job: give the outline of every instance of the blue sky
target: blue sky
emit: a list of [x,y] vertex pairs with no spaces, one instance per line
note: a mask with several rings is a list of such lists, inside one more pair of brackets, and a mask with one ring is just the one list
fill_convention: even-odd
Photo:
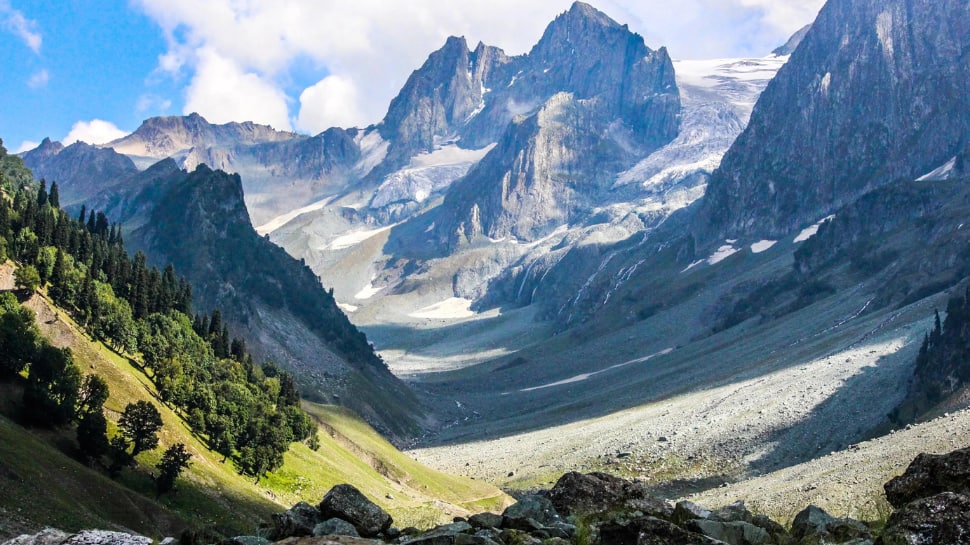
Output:
[[[46,137],[102,143],[135,129],[145,117],[199,112],[212,122],[253,121],[311,134],[332,126],[362,126],[380,120],[388,103],[414,69],[450,35],[465,35],[472,45],[480,40],[514,54],[525,53],[555,16],[568,8],[571,0],[415,0],[391,3],[382,0],[127,0],[0,0],[0,136],[9,150],[18,151]],[[762,56],[814,18],[823,0],[682,0],[675,4],[664,0],[591,0],[592,4],[644,36],[650,47],[666,46],[674,58]]]

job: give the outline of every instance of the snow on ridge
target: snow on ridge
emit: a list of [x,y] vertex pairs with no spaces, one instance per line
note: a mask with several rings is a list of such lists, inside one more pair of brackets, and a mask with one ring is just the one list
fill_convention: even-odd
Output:
[[798,236],[792,241],[795,243],[805,242],[816,235],[821,225],[825,222],[835,218],[835,215],[831,215],[825,218],[824,218],[811,226],[802,230]]
[[957,157],[954,157],[939,167],[918,178],[917,181],[942,181],[950,178],[956,166],[956,161]]
[[624,367],[633,364],[642,363],[657,357],[670,354],[675,350],[672,348],[668,348],[658,352],[647,356],[634,359],[618,364],[613,365],[604,369],[597,371],[578,375],[562,380],[534,387],[520,389],[519,392],[530,392],[584,381],[592,377],[615,369]]
[[421,203],[433,194],[443,190],[456,180],[462,177],[494,148],[495,143],[479,149],[464,149],[450,142],[439,146],[432,153],[422,153],[413,157],[407,167],[388,175],[375,192],[369,204],[370,208],[380,208],[394,203],[411,201]]
[[714,265],[724,260],[738,252],[740,250],[733,246],[733,242],[729,244],[726,244],[719,247],[717,251],[706,260],[709,265]]
[[384,287],[376,287],[373,285],[373,281],[377,277],[372,277],[368,284],[357,293],[354,298],[358,300],[364,300],[369,299],[384,289]]

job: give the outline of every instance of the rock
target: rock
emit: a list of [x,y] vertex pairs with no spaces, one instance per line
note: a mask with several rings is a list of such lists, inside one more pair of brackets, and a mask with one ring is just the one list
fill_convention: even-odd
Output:
[[482,513],[470,516],[468,521],[474,528],[500,528],[502,524],[503,518],[501,515],[490,513]]
[[320,513],[323,518],[340,518],[354,525],[361,536],[368,537],[374,537],[390,527],[393,521],[390,515],[363,495],[359,490],[349,484],[342,484],[334,487],[326,494],[320,505]]
[[643,517],[622,524],[618,522],[609,522],[599,526],[600,543],[607,545],[717,545],[718,542],[706,536],[688,531],[670,522],[653,517]]
[[888,501],[897,509],[915,500],[932,496],[947,491],[970,496],[970,448],[965,448],[944,455],[922,454],[917,456],[902,475],[887,482],[884,487]]
[[118,532],[105,531],[101,530],[86,530],[72,536],[62,543],[65,545],[151,545],[153,541],[147,537]]
[[159,545],[178,545],[178,541],[176,538],[172,537],[167,537],[162,539],[159,543]]
[[544,496],[532,495],[522,497],[519,501],[505,509],[503,513],[503,527],[509,527],[510,522],[519,519],[532,519],[542,525],[550,525],[560,520],[559,514],[550,499]]
[[766,545],[772,542],[772,538],[766,530],[750,523],[737,521],[733,522],[722,522],[710,520],[696,519],[688,522],[684,527],[689,530],[697,532],[730,545]]
[[624,509],[662,518],[671,518],[673,511],[669,504],[653,497],[642,483],[633,482],[603,473],[584,474],[571,471],[561,477],[549,494],[549,498],[556,510],[564,516],[575,516],[618,509]]
[[6,541],[3,545],[59,545],[69,537],[69,535],[59,530],[51,528],[47,528],[36,534],[30,535],[22,535]]
[[219,545],[270,545],[272,542],[265,538],[257,536],[237,536],[223,540]]
[[678,525],[682,525],[689,520],[700,519],[708,519],[712,517],[712,512],[692,502],[686,500],[682,500],[675,505],[674,510],[671,517],[671,521]]
[[276,513],[272,517],[274,529],[270,536],[275,540],[291,537],[311,536],[315,527],[320,520],[320,513],[318,509],[305,502],[299,502],[288,510],[281,513]]
[[511,529],[506,529],[501,532],[500,536],[501,543],[508,545],[540,545],[542,540],[534,537],[522,531]]
[[490,540],[484,537],[470,535],[474,528],[468,522],[454,522],[454,523],[438,526],[408,541],[409,544],[426,545],[489,545]]
[[382,541],[349,536],[331,535],[333,536],[311,537],[291,537],[275,543],[275,545],[385,545]]
[[521,518],[515,517],[517,518],[506,517],[503,521],[502,528],[518,530],[532,534],[545,529],[545,526],[534,519],[530,517]]
[[755,515],[751,523],[758,527],[763,529],[780,545],[787,543],[791,539],[787,530],[782,525],[763,514]]
[[743,499],[721,508],[713,512],[711,516],[712,519],[723,522],[751,522],[755,516],[746,508]]
[[577,526],[563,522],[557,522],[553,524],[547,529],[561,532],[565,535],[559,537],[572,538],[576,535],[577,531]]
[[944,492],[933,496],[912,502],[893,513],[890,517],[879,541],[878,545],[928,545],[961,544],[970,543],[970,496],[948,492]]
[[354,525],[344,520],[337,518],[331,518],[316,525],[312,531],[312,535],[317,537],[331,535],[342,535],[354,537],[360,537]]
[[826,543],[845,543],[856,539],[869,540],[872,538],[869,528],[860,522],[850,519],[835,518],[816,506],[810,506],[797,514],[792,524],[791,536],[800,544],[811,545]]

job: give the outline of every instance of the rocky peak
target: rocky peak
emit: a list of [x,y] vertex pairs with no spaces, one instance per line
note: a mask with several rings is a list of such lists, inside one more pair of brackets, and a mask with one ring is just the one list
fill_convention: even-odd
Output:
[[791,55],[803,40],[813,25],[809,24],[803,27],[793,34],[785,44],[772,51],[772,55],[780,56]]
[[970,1],[944,0],[928,3],[916,0],[829,0],[791,58],[761,96],[746,129],[730,149],[710,182],[699,216],[702,244],[713,245],[719,240],[747,236],[769,238],[781,236],[814,222],[873,188],[901,179],[914,179],[950,161],[960,153],[970,133],[970,58],[965,53],[970,45]]

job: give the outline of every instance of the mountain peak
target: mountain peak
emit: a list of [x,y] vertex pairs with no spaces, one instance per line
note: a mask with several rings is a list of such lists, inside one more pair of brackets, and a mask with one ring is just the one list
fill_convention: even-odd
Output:
[[604,27],[612,27],[621,28],[621,25],[608,16],[591,5],[586,3],[577,1],[573,3],[569,10],[559,17],[569,22],[582,22],[588,24]]

